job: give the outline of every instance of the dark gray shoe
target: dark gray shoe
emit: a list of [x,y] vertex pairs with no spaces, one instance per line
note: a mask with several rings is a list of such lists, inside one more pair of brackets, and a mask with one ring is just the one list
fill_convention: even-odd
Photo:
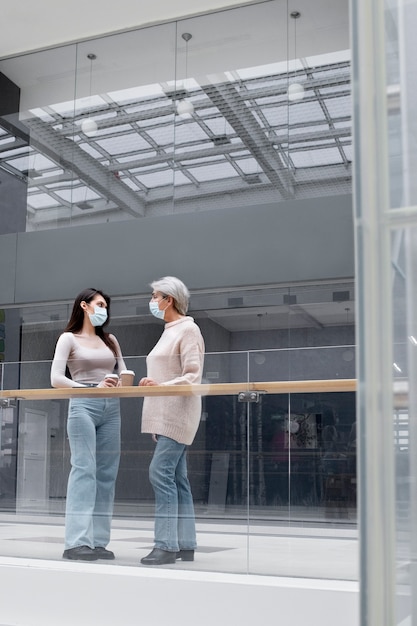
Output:
[[64,550],[63,557],[64,559],[73,560],[93,561],[99,558],[94,550],[88,546],[80,546]]
[[114,560],[115,558],[115,554],[111,551],[103,547],[96,547],[95,546],[94,551],[96,554],[98,559],[110,560]]
[[192,549],[180,549],[176,554],[176,559],[180,559],[183,561],[194,561],[194,550]]
[[176,552],[171,552],[156,548],[154,548],[147,556],[141,559],[141,563],[145,565],[150,565],[154,566],[168,564],[172,564],[176,562]]

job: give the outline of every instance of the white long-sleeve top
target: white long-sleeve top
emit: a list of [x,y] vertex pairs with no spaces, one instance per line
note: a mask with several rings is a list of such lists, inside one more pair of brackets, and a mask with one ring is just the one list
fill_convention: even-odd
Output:
[[[162,385],[200,384],[202,377],[205,346],[200,330],[191,316],[185,316],[178,320],[165,324],[164,330],[159,340],[147,357],[147,376]],[[193,441],[199,425],[201,414],[201,396],[190,396],[144,397],[141,432],[166,436],[186,445],[190,445]]]
[[[88,348],[71,332],[63,332],[58,339],[51,368],[51,385],[56,388],[77,387],[82,387],[86,384],[97,384],[103,380],[106,374],[114,372],[116,365],[119,372],[126,368],[118,342],[114,335],[110,335],[115,344],[117,353],[117,359],[111,350],[102,340],[97,348]],[[65,376],[67,365],[72,378]]]

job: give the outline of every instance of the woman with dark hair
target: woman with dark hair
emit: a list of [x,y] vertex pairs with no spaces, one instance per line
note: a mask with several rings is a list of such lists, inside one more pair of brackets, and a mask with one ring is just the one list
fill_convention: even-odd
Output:
[[[66,559],[90,561],[100,559],[114,559],[114,553],[106,549],[110,536],[115,486],[120,457],[120,404],[118,398],[72,398],[69,403],[67,430],[71,453],[71,468],[67,490],[65,528],[65,550],[62,557]],[[107,377],[116,370],[120,372],[125,366],[119,345],[115,336],[104,331],[110,320],[110,297],[99,290],[89,288],[81,292],[75,299],[70,320],[57,342],[51,370],[51,385],[56,388],[111,387],[119,385],[117,377]]]

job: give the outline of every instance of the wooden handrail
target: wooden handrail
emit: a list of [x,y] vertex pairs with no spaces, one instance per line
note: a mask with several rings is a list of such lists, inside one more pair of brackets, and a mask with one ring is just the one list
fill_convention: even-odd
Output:
[[267,382],[252,382],[185,385],[162,385],[141,387],[137,386],[110,388],[98,388],[94,387],[49,389],[18,389],[0,391],[0,399],[41,400],[67,399],[81,397],[91,398],[104,397],[135,398],[149,396],[186,396],[197,395],[201,396],[218,395],[236,395],[241,392],[250,391],[278,394],[326,392],[356,392],[356,379],[337,379],[332,380],[279,381]]
[[[17,389],[0,391],[0,400],[47,400],[68,399],[80,397],[91,398],[115,397],[124,398],[137,398],[149,396],[189,396],[193,395],[206,396],[216,396],[237,395],[242,392],[251,391],[273,394],[312,393],[357,392],[357,379],[335,379],[330,380],[277,381],[257,382],[225,383],[190,385],[167,385],[140,387],[136,386],[109,388],[95,388],[87,387],[79,388]],[[405,380],[394,383],[394,408],[399,409],[406,409],[408,405],[408,384]]]

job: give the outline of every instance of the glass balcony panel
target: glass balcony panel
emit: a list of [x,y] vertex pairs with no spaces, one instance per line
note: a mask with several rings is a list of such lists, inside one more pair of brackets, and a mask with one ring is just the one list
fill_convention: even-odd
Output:
[[[289,371],[293,350],[206,353],[202,385],[202,418],[195,440],[188,452],[188,466],[196,513],[200,566],[208,571],[345,579],[355,579],[356,529],[354,482],[347,484],[347,474],[355,478],[354,392],[310,391],[309,384],[330,384],[322,378],[315,378],[309,369],[306,393],[275,393],[275,386],[304,383],[300,373],[296,380],[273,378],[280,370],[272,367],[270,376],[251,373],[264,365],[262,355]],[[66,488],[70,467],[70,455],[66,430],[68,399],[48,397],[49,383],[50,361],[3,363],[1,367],[2,395],[0,402],[2,424],[1,463],[4,491],[0,498],[2,521],[18,518],[25,537],[18,545],[10,536],[0,539],[0,554],[60,560],[62,551]],[[137,566],[137,561],[153,544],[154,498],[148,475],[154,445],[150,436],[140,433],[142,397],[122,397],[122,451],[116,490],[111,548],[120,555],[119,565]],[[344,462],[350,469],[340,470],[340,461],[326,458],[328,439],[323,433],[337,421]],[[134,386],[146,372],[146,356],[129,356],[124,358],[127,367],[135,372]],[[326,559],[317,560],[317,553],[328,540],[337,552],[329,551]],[[35,518],[43,533],[34,532],[32,525]],[[334,354],[334,360],[342,354],[342,348],[334,347]],[[10,389],[19,390],[11,397],[5,395]],[[132,542],[135,546],[134,560],[131,553]]]

